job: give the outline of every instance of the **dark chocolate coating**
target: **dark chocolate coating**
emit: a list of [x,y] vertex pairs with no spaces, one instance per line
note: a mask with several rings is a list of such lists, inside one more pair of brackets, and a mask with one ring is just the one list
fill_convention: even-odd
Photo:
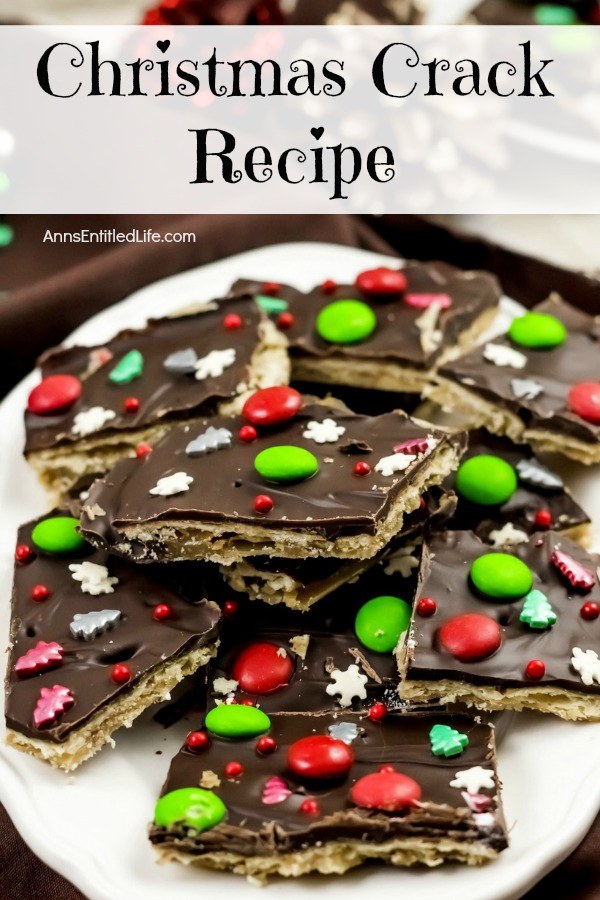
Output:
[[[440,376],[463,385],[466,390],[477,394],[494,404],[508,409],[522,418],[527,428],[538,429],[565,435],[595,445],[600,438],[600,426],[586,421],[567,409],[566,402],[569,391],[576,383],[600,380],[600,347],[597,320],[554,296],[535,307],[536,311],[553,315],[564,324],[569,335],[562,345],[548,350],[529,349],[513,343],[507,336],[494,339],[491,343],[514,348],[528,359],[523,369],[494,365],[484,358],[484,346],[440,368]],[[543,392],[532,400],[516,399],[510,384],[515,379],[532,379],[543,386]]]
[[[288,301],[290,311],[294,317],[294,324],[286,333],[290,346],[291,356],[308,356],[325,359],[329,358],[389,361],[419,369],[428,369],[445,349],[455,345],[459,336],[486,310],[496,307],[500,296],[500,287],[495,277],[487,272],[466,272],[442,262],[421,263],[408,262],[401,268],[408,281],[407,293],[448,294],[452,299],[452,306],[440,313],[436,327],[442,332],[443,338],[437,350],[429,353],[422,350],[420,332],[415,322],[426,311],[411,306],[405,302],[402,295],[380,298],[366,295],[354,285],[339,285],[329,294],[319,285],[306,294],[282,284],[276,296]],[[358,299],[368,304],[376,314],[378,324],[372,336],[354,345],[333,345],[318,336],[315,325],[317,315],[323,307],[338,299]],[[262,283],[249,280],[240,280],[232,287],[232,292],[262,293]]]
[[[78,402],[60,415],[40,416],[25,411],[26,453],[81,439],[71,431],[76,414],[97,405],[112,410],[118,415],[93,435],[133,431],[166,419],[179,419],[208,414],[216,409],[218,402],[232,398],[238,393],[238,385],[246,380],[252,355],[259,342],[258,328],[263,316],[250,297],[242,295],[212,303],[206,310],[189,315],[152,320],[141,330],[125,329],[101,347],[57,348],[46,353],[39,361],[42,377],[58,374],[72,374],[82,379],[82,392]],[[172,374],[164,368],[164,361],[171,354],[189,348],[195,349],[198,359],[206,356],[211,350],[236,349],[236,360],[218,378],[210,377],[198,382],[192,374]],[[127,384],[117,385],[107,377],[123,356],[134,349],[142,353],[144,359],[143,374]],[[90,365],[90,352],[106,348],[112,353],[112,358],[91,374],[85,375]],[[223,317],[230,312],[242,317],[243,326],[235,330],[224,329]],[[132,414],[124,411],[123,400],[134,395],[140,402],[140,410]]]
[[[408,469],[393,476],[382,476],[374,470],[380,458],[393,454],[393,446],[410,439],[435,436],[439,448],[444,442],[463,449],[465,438],[462,434],[451,435],[416,423],[400,411],[372,418],[322,405],[309,405],[292,419],[278,426],[261,429],[257,440],[248,445],[236,437],[245,420],[240,417],[211,419],[196,423],[193,428],[184,426],[175,428],[142,460],[121,460],[106,477],[93,485],[81,520],[84,534],[95,543],[105,542],[109,546],[119,542],[118,529],[123,525],[157,521],[161,519],[254,524],[274,529],[310,530],[332,537],[361,533],[374,534],[394,500],[429,463],[429,454],[420,455]],[[263,479],[254,469],[254,459],[261,450],[279,445],[294,445],[311,451],[319,462],[319,472],[310,479],[294,484],[273,484]],[[231,446],[210,454],[193,458],[186,455],[185,448],[208,424],[229,429],[233,434]],[[347,430],[336,443],[319,444],[301,435],[311,420],[321,421],[330,417]],[[189,490],[172,496],[153,496],[149,492],[160,478],[181,470],[194,478]],[[255,496],[266,493],[274,500],[274,509],[266,515],[254,513],[253,504]],[[371,474],[363,477],[352,475],[356,459],[367,460],[372,468]],[[348,444],[353,441],[366,442],[371,449],[358,455],[347,452]],[[85,509],[97,503],[107,514],[91,519]],[[159,557],[161,547],[153,547]]]
[[[529,25],[536,24],[537,20],[534,15],[534,8],[540,3],[535,0],[484,0],[471,13],[477,21],[484,25]],[[560,0],[554,3],[550,0],[549,5],[564,6],[571,7],[577,14],[581,22],[590,21],[592,14],[597,7],[596,0]]]
[[[483,540],[487,541],[492,531],[499,529],[508,522],[529,535],[540,529],[534,522],[535,513],[541,509],[548,509],[552,515],[553,531],[567,530],[590,522],[590,518],[572,497],[567,488],[549,489],[533,486],[520,480],[516,491],[504,504],[497,506],[484,506],[473,503],[458,495],[456,510],[444,527],[459,530],[472,530]],[[461,461],[483,454],[498,456],[514,467],[519,461],[532,459],[534,455],[528,446],[513,443],[510,439],[490,434],[483,429],[468,432],[469,446]],[[445,489],[455,490],[456,476],[454,472],[444,483]]]
[[[485,553],[494,552],[471,533],[454,531],[432,537],[424,547],[417,597],[430,596],[437,602],[437,612],[430,618],[424,618],[415,613],[413,623],[414,648],[408,672],[408,680],[436,680],[446,678],[499,688],[549,686],[593,694],[600,694],[600,684],[586,686],[570,664],[573,647],[596,650],[600,643],[600,619],[585,621],[579,614],[584,601],[600,602],[600,588],[597,581],[593,589],[586,593],[573,588],[550,560],[554,548],[561,548],[589,570],[595,572],[599,560],[587,554],[580,545],[552,532],[532,534],[528,543],[511,548],[510,553],[525,562],[533,573],[533,588],[545,594],[558,618],[553,626],[543,631],[533,630],[518,620],[524,600],[501,602],[479,596],[470,584],[468,574],[472,562]],[[446,620],[465,613],[477,613],[493,617],[502,626],[502,645],[491,657],[477,662],[461,662],[439,645],[436,633]],[[545,663],[546,673],[541,680],[533,682],[525,678],[524,670],[529,660],[538,659]]]
[[346,0],[297,0],[288,16],[288,24],[297,25],[356,24],[388,24],[395,25],[418,24],[422,17],[422,11],[410,0],[404,0],[403,4],[395,0],[391,4],[381,0],[355,0],[349,4]]
[[[273,717],[269,734],[277,741],[277,751],[262,757],[255,750],[256,739],[228,742],[213,736],[210,748],[195,754],[184,747],[173,761],[162,793],[198,785],[204,771],[215,771],[222,779],[215,792],[228,808],[227,819],[210,830],[198,833],[174,826],[169,830],[153,826],[150,837],[154,844],[173,844],[188,853],[197,854],[222,850],[249,856],[291,852],[324,841],[351,839],[378,843],[400,835],[433,840],[447,838],[465,842],[480,841],[500,851],[507,846],[500,802],[492,799],[491,811],[495,821],[490,827],[480,827],[472,813],[467,809],[460,790],[449,786],[458,771],[477,766],[493,769],[495,762],[489,726],[460,715],[410,716],[390,716],[382,723],[372,723],[366,718],[344,713],[338,715]],[[303,782],[286,768],[287,749],[297,740],[312,734],[328,734],[328,728],[341,722],[355,722],[361,732],[351,745],[356,759],[346,779],[317,785]],[[422,789],[422,803],[405,814],[356,808],[348,796],[353,784],[362,777],[375,772],[385,764],[416,780]],[[449,759],[432,755],[428,733],[434,724],[447,724],[468,735],[470,743],[460,756]],[[265,783],[275,775],[283,779],[293,793],[281,803],[266,805],[261,801]],[[245,772],[234,781],[223,777],[223,765],[229,760],[241,762]],[[321,812],[316,816],[307,815],[298,808],[307,796],[317,799]],[[490,797],[496,792],[483,790]]]
[[[192,649],[214,641],[218,635],[219,610],[207,602],[203,583],[197,581],[195,594],[188,593],[189,602],[171,588],[167,571],[158,567],[138,567],[88,545],[76,554],[52,555],[37,550],[31,539],[33,527],[44,517],[20,527],[17,540],[36,551],[29,562],[15,564],[12,604],[11,636],[12,644],[6,678],[6,718],[8,727],[37,739],[60,742],[81,726],[99,709],[131,690],[143,675]],[[32,716],[41,688],[56,685],[68,687],[75,698],[75,704],[61,715],[55,725],[40,729],[33,727]],[[58,643],[64,648],[63,662],[44,672],[25,677],[14,672],[15,661],[40,641]],[[69,564],[85,561],[107,566],[110,575],[119,579],[112,593],[95,596],[82,592],[80,583],[73,579]],[[75,614],[116,608],[122,612],[122,618],[116,626],[91,640],[73,637],[68,628]],[[128,683],[120,686],[111,679],[111,669],[117,663],[126,663],[132,676]],[[174,613],[172,618],[158,623],[152,616],[153,608],[160,603],[167,603]],[[32,588],[40,583],[49,588],[51,596],[40,604],[31,599]],[[51,515],[68,514],[55,510]]]

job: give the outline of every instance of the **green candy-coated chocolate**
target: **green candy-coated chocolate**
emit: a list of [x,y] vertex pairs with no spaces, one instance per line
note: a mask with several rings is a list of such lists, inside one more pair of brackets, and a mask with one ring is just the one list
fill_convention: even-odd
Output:
[[250,738],[263,734],[270,728],[270,719],[263,711],[255,707],[238,704],[222,704],[210,710],[205,719],[205,725],[209,732],[217,736],[234,740]]
[[503,504],[512,496],[517,487],[517,475],[512,466],[502,458],[492,455],[483,454],[469,458],[459,466],[456,474],[455,487],[458,495],[473,503],[486,506]]
[[196,787],[177,789],[166,794],[159,799],[155,807],[154,821],[157,826],[168,828],[178,824],[199,831],[205,831],[215,826],[225,817],[227,810],[221,799],[211,791]]
[[265,479],[272,482],[280,483],[297,482],[305,480],[316,474],[319,468],[317,459],[311,452],[303,448],[290,445],[279,445],[261,451],[255,458],[254,464],[257,472]]
[[567,337],[567,330],[561,321],[552,315],[536,312],[529,312],[513,320],[508,332],[511,339],[520,346],[533,349],[551,349],[564,343]]
[[258,295],[255,299],[259,307],[268,315],[280,313],[287,310],[289,305],[287,301],[281,298],[263,295]]
[[508,601],[525,596],[531,589],[533,585],[533,579],[531,571],[527,565],[516,557],[505,553],[486,553],[472,563],[470,570],[470,577],[473,585],[481,595],[495,599]]
[[554,25],[556,26],[577,24],[580,20],[576,11],[570,7],[566,5],[544,3],[534,6],[533,13],[535,24],[540,25]]
[[316,322],[316,329],[319,336],[330,343],[339,344],[355,344],[368,338],[373,332],[377,325],[377,319],[373,310],[365,302],[349,299],[335,300],[319,311]]
[[358,611],[355,621],[355,632],[360,642],[369,649],[381,653],[392,653],[398,643],[400,637],[409,627],[411,616],[411,607],[406,601],[394,596],[379,596],[368,601]]
[[132,350],[125,354],[109,374],[109,380],[115,384],[121,385],[129,383],[142,375],[143,369],[143,355],[137,350]]
[[40,550],[51,553],[62,554],[72,553],[86,546],[86,541],[76,530],[79,525],[78,518],[66,517],[50,517],[38,523],[32,531],[32,541]]

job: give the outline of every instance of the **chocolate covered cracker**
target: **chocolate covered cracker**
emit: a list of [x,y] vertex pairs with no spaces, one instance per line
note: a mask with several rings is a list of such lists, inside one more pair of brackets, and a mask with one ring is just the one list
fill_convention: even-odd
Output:
[[524,543],[502,552],[493,551],[470,532],[448,532],[431,538],[424,547],[410,638],[398,653],[401,678],[400,697],[412,701],[461,702],[480,709],[534,709],[572,720],[600,720],[600,587],[598,583],[598,559],[588,555],[579,545],[557,533],[534,534]]
[[104,345],[93,347],[76,347],[51,349],[39,361],[43,381],[31,392],[25,416],[26,436],[25,455],[47,488],[57,497],[67,492],[76,484],[83,488],[122,457],[146,452],[175,423],[220,411],[226,414],[240,409],[245,395],[259,387],[287,382],[289,370],[284,336],[264,315],[248,295],[214,302],[190,313],[150,321],[144,329],[122,331]]
[[395,269],[382,267],[360,273],[353,285],[338,284],[329,280],[305,294],[289,286],[242,280],[233,285],[232,292],[253,292],[266,311],[274,317],[283,317],[290,346],[293,379],[298,380],[345,385],[398,392],[420,392],[429,381],[433,370],[442,361],[470,349],[495,316],[501,289],[494,276],[486,272],[464,271],[442,262],[421,263],[408,261],[402,268]]
[[481,426],[494,433],[505,435],[516,441],[529,443],[535,451],[553,451],[588,464],[600,462],[600,321],[573,307],[556,296],[552,296],[533,310],[514,320],[507,334],[440,368],[435,385],[426,388],[424,393],[448,411],[457,411],[465,416],[473,428]]
[[378,554],[403,527],[404,516],[419,506],[421,495],[455,469],[464,447],[463,436],[440,432],[397,411],[377,417],[359,416],[327,404],[302,405],[302,397],[290,388],[273,388],[258,392],[246,402],[241,417],[208,419],[174,429],[143,459],[122,461],[101,481],[95,483],[83,508],[82,529],[92,542],[138,560],[206,559],[226,565],[251,557],[269,555],[288,558],[332,557],[366,560]]
[[122,726],[129,726],[145,708],[163,699],[185,677],[208,663],[218,644],[219,607],[205,599],[200,584],[187,601],[170,586],[168,574],[150,567],[138,567],[89,546],[76,531],[77,520],[57,509],[53,513],[19,528],[12,601],[11,645],[6,682],[7,741],[11,745],[66,770],[73,769],[111,741],[113,733]]

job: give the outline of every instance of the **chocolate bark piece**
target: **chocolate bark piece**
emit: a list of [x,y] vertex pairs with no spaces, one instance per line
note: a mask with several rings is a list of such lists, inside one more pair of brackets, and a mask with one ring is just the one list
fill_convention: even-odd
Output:
[[220,568],[223,578],[233,590],[247,595],[250,599],[259,600],[272,605],[283,603],[292,610],[307,611],[313,604],[334,592],[337,597],[339,589],[378,562],[394,571],[410,571],[410,567],[417,564],[414,555],[414,543],[419,543],[425,530],[441,528],[443,523],[449,521],[456,506],[456,498],[453,492],[434,487],[426,492],[418,509],[406,516],[401,536],[395,539],[376,556],[366,560],[341,560],[333,558],[319,558],[299,560],[264,557],[251,558]]
[[[163,699],[181,679],[206,665],[218,646],[219,609],[198,587],[192,603],[173,590],[164,567],[138,567],[86,544],[71,552],[59,553],[41,550],[31,538],[35,525],[53,517],[68,517],[68,512],[57,510],[19,528],[17,546],[29,548],[30,554],[15,564],[11,620],[11,646],[6,681],[7,743],[61,768],[72,770],[112,740],[112,733],[124,725],[129,726],[145,708]],[[159,605],[168,606],[168,615],[158,621],[152,614]],[[47,714],[39,705],[49,704]],[[125,679],[124,665],[130,677]]]
[[[597,10],[597,0],[572,0],[568,3],[552,0],[548,3],[541,4],[535,0],[484,0],[469,14],[478,22],[485,25],[523,25],[544,24],[575,24],[594,21],[593,17]],[[573,23],[559,18],[553,23],[548,19],[540,19],[539,10],[542,6],[551,12],[552,7],[556,7],[557,13],[567,8],[572,11]]]
[[[225,415],[240,409],[246,394],[260,387],[285,383],[290,376],[284,335],[265,317],[249,295],[206,303],[193,311],[150,321],[143,330],[125,329],[101,347],[60,347],[46,353],[38,362],[43,379],[58,375],[74,376],[80,383],[80,397],[65,409],[42,415],[27,410],[25,414],[26,437],[25,454],[44,484],[56,498],[68,492],[74,484],[107,471],[120,458],[134,455],[138,443],[155,444],[175,422],[207,416],[219,410]],[[131,354],[141,354],[141,365],[126,367]],[[238,327],[226,328],[227,315]],[[125,371],[116,367],[124,361]]]
[[[487,506],[471,502],[456,491],[456,472],[446,479],[444,486],[447,490],[456,492],[457,500],[455,511],[444,524],[444,528],[465,531],[472,530],[483,540],[499,548],[527,540],[528,535],[542,529],[536,516],[540,511],[549,513],[550,519],[549,525],[554,531],[561,532],[573,539],[584,543],[589,533],[590,518],[574,499],[561,477],[539,460],[527,445],[513,443],[509,438],[493,435],[481,428],[469,433],[467,450],[462,458],[462,462],[480,455],[492,455],[509,463],[515,470],[518,479],[517,488],[510,498],[500,505]],[[434,524],[430,530],[438,530]]]
[[[600,592],[597,574],[598,558],[588,555],[579,545],[553,532],[532,534],[527,543],[511,547],[510,554],[526,564],[534,577],[532,590],[514,599],[494,599],[478,592],[470,578],[470,566],[484,554],[495,553],[470,532],[450,531],[432,537],[424,547],[410,639],[398,655],[401,676],[400,693],[403,699],[413,701],[460,702],[483,710],[534,709],[572,720],[600,720],[600,666],[594,665],[600,641],[600,620],[597,615]],[[583,566],[593,583],[590,589],[577,588],[552,559],[560,560],[565,553],[573,573]],[[479,643],[482,633],[499,626],[500,646],[494,651],[493,641],[486,647]],[[419,615],[419,598],[430,597],[437,607],[433,615]],[[480,618],[471,621],[477,642],[461,617],[475,615]],[[448,640],[447,622],[452,637],[465,641],[461,647]]]
[[[257,737],[229,741],[212,734],[208,748],[195,753],[184,746],[174,759],[161,793],[168,804],[175,792],[205,784],[213,804],[215,796],[225,805],[225,816],[213,827],[201,832],[182,821],[151,825],[150,838],[161,858],[226,870],[263,880],[275,874],[294,877],[313,872],[340,874],[371,859],[398,866],[431,865],[453,861],[477,865],[492,860],[508,845],[496,768],[493,727],[465,716],[437,713],[433,716],[390,716],[379,724],[354,713],[314,716],[303,715],[272,716],[267,734],[275,743],[276,749],[266,755],[256,751]],[[293,772],[288,761],[298,741],[313,736],[344,738],[353,758],[349,771],[339,777],[312,781]],[[467,737],[469,743],[459,755],[449,758],[433,755],[429,731],[435,726],[446,726]],[[419,802],[399,810],[384,789],[390,781],[399,781],[405,775],[413,794],[420,792]],[[240,776],[226,778],[223,765],[234,760],[243,767]],[[379,809],[382,788],[390,809]],[[370,801],[374,809],[358,805]]]
[[[302,381],[328,383],[399,392],[419,393],[430,380],[432,371],[443,360],[470,349],[495,316],[501,292],[496,278],[487,272],[465,271],[441,262],[406,262],[400,270],[406,278],[406,288],[402,293],[382,294],[365,293],[358,285],[319,285],[306,294],[287,285],[279,285],[276,296],[287,303],[294,322],[285,333],[289,341],[293,379]],[[376,327],[369,337],[356,343],[348,344],[331,343],[320,336],[317,330],[317,316],[328,304],[341,299],[358,300],[367,305],[376,316]],[[260,297],[265,285],[258,281],[240,280],[232,288],[232,293],[251,292]],[[438,297],[444,308],[411,304],[408,299],[416,295],[421,299]]]
[[[418,507],[422,493],[455,469],[465,445],[463,435],[440,432],[397,411],[377,417],[358,416],[332,405],[306,405],[292,419],[260,429],[256,439],[249,444],[237,436],[245,421],[242,417],[206,419],[193,426],[176,427],[143,459],[121,461],[104,479],[93,484],[80,521],[85,535],[93,543],[111,548],[115,552],[140,561],[203,559],[229,565],[253,555],[298,558],[328,557],[366,559],[376,556],[403,527],[404,516]],[[254,468],[257,456],[274,447],[277,465],[286,467],[292,457],[319,467],[315,475],[294,481],[269,480]],[[190,456],[185,451],[191,441],[208,427],[229,429],[233,436],[230,445],[210,455]],[[255,512],[256,498],[266,496],[273,502],[271,511]],[[421,449],[395,453],[394,448],[415,440]],[[369,473],[360,477],[354,474],[356,462],[368,463]],[[330,441],[318,443],[326,428]]]
[[456,410],[468,419],[472,427],[484,427],[491,432],[505,435],[516,441],[529,443],[534,450],[556,452],[589,465],[600,461],[600,424],[585,419],[568,408],[568,394],[576,384],[599,381],[600,373],[599,320],[571,306],[555,294],[539,305],[533,311],[551,315],[562,322],[567,330],[567,338],[561,345],[548,349],[531,349],[517,344],[506,335],[490,342],[470,353],[441,367],[436,377],[436,384],[425,389],[424,394],[448,411]]

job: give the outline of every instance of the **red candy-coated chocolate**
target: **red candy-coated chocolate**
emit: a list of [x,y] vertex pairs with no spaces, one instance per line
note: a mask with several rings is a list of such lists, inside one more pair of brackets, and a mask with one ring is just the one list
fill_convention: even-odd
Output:
[[244,770],[242,764],[237,761],[230,761],[225,765],[224,769],[224,773],[227,778],[236,778],[242,775]]
[[126,398],[123,402],[123,407],[125,412],[129,414],[133,414],[139,411],[140,407],[140,402],[139,398],[133,396]]
[[320,812],[320,807],[317,800],[313,798],[308,798],[301,802],[299,807],[299,811],[306,815],[318,815]]
[[353,474],[358,477],[362,477],[370,474],[371,470],[371,466],[367,462],[363,461],[359,461],[354,464],[353,470]]
[[288,766],[293,773],[302,778],[313,780],[322,780],[340,778],[346,775],[354,763],[354,754],[350,746],[343,742],[328,735],[310,735],[295,742],[289,747],[287,759]]
[[72,375],[52,375],[43,379],[31,392],[28,399],[27,408],[29,412],[39,416],[52,415],[64,411],[72,406],[80,398],[82,389],[80,380]]
[[19,544],[15,549],[15,560],[20,563],[24,563],[30,561],[33,556],[33,551],[28,545],[24,544]]
[[419,800],[422,793],[420,785],[411,778],[396,771],[391,767],[387,766],[375,772],[361,778],[354,784],[350,792],[350,797],[353,803],[361,808],[391,811],[398,811],[407,809]]
[[264,735],[257,740],[256,747],[257,753],[261,755],[269,755],[277,750],[277,744],[274,738]]
[[528,662],[525,668],[525,677],[531,680],[540,680],[545,674],[546,668],[544,662],[537,659],[533,659]]
[[263,426],[274,425],[288,420],[294,417],[300,409],[302,404],[302,398],[299,392],[289,386],[274,386],[258,390],[249,397],[243,406],[242,414],[252,425]]
[[43,602],[48,599],[51,595],[49,588],[45,585],[41,584],[37,584],[32,588],[31,595],[32,600],[36,602]]
[[407,286],[407,282],[406,277],[402,271],[393,269],[386,267],[380,267],[369,270],[367,270],[359,274],[355,282],[356,286],[367,295],[385,296],[405,293]]
[[208,748],[210,744],[210,739],[207,733],[202,731],[195,731],[189,733],[186,739],[186,745],[188,749],[197,752]]
[[580,617],[587,621],[592,621],[598,618],[600,614],[600,605],[597,603],[592,601],[588,601],[583,603],[580,609]]
[[418,602],[416,608],[417,614],[422,617],[427,618],[433,616],[437,610],[437,603],[432,597],[423,597]]
[[567,406],[571,411],[581,418],[593,424],[600,424],[600,382],[583,382],[573,386],[569,392],[567,399]]
[[288,684],[293,673],[294,666],[289,654],[282,648],[274,643],[264,642],[256,642],[243,649],[236,657],[231,670],[232,678],[237,681],[240,689],[250,694],[270,694],[280,689]]
[[337,288],[337,284],[334,280],[330,279],[326,279],[321,285],[321,289],[324,293],[329,294],[334,293]]
[[245,425],[240,428],[238,435],[239,439],[243,442],[250,443],[257,439],[257,430],[251,425]]
[[223,614],[227,617],[231,617],[237,614],[239,607],[238,601],[233,600],[229,600],[224,603],[222,610]]
[[370,720],[375,722],[379,722],[383,720],[386,716],[388,712],[387,706],[383,703],[379,702],[375,702],[369,709],[368,714]]
[[441,645],[457,659],[463,662],[470,662],[482,660],[488,658],[500,647],[502,639],[500,627],[496,621],[488,616],[476,613],[466,613],[455,617],[445,622],[438,631],[438,638]]
[[136,447],[136,457],[140,459],[143,458],[152,452],[152,448],[149,444],[141,442]]
[[118,684],[123,684],[130,680],[131,674],[129,669],[126,665],[122,664],[115,664],[112,669],[111,676],[112,680]]
[[541,528],[549,528],[552,524],[552,515],[549,509],[543,508],[538,510],[535,514],[534,519],[535,525]]
[[241,316],[235,313],[230,313],[224,316],[223,325],[226,330],[236,330],[242,327],[242,320]]
[[271,281],[263,283],[262,289],[263,293],[267,295],[272,296],[276,295],[279,291],[281,287],[280,283]]
[[153,610],[153,618],[157,621],[164,621],[171,618],[173,616],[173,612],[171,608],[168,604],[163,603],[155,606]]
[[269,512],[273,509],[274,503],[271,497],[267,495],[262,494],[256,496],[253,503],[254,509],[257,513],[265,514]]
[[289,330],[294,324],[295,320],[293,314],[289,312],[283,312],[276,318],[276,323],[278,328],[283,331]]

